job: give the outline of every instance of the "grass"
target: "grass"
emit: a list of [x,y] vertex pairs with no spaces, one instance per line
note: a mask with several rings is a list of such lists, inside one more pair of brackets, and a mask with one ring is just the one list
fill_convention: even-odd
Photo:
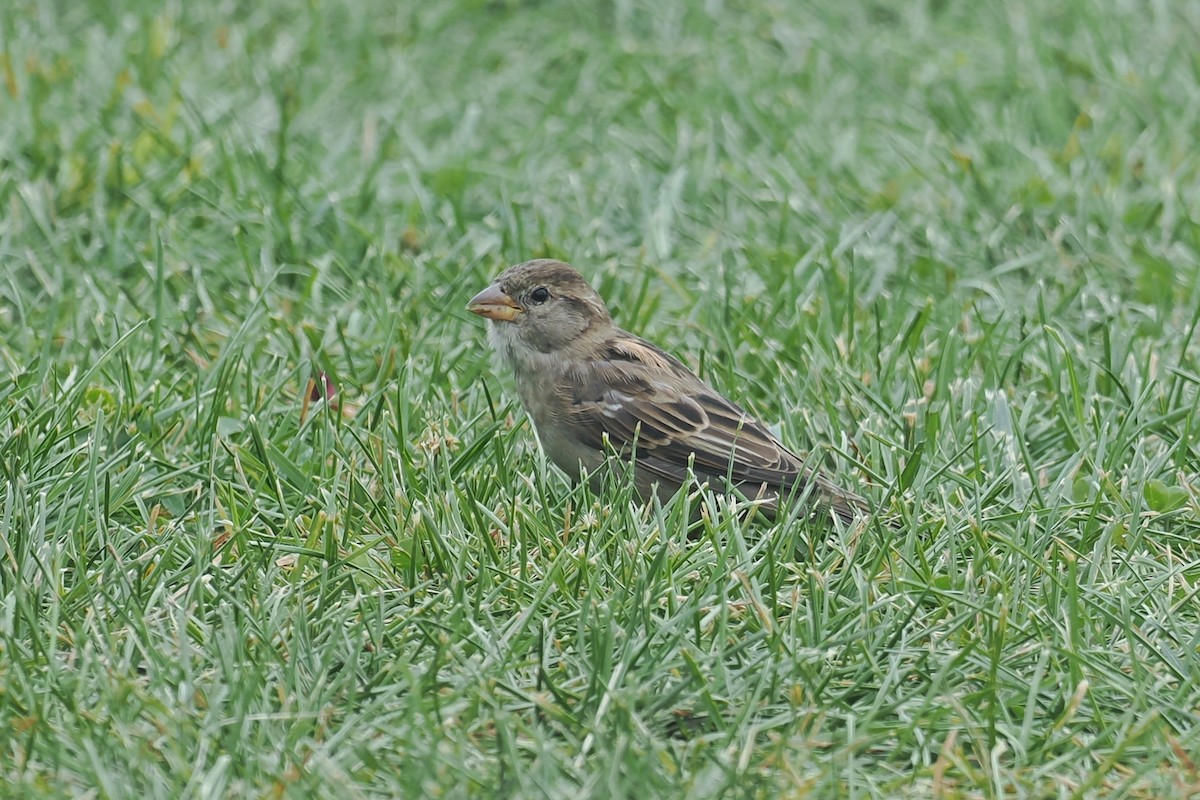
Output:
[[[969,4],[544,2],[68,3],[16,0],[0,9],[0,708],[0,786],[5,797],[447,796],[710,797],[1183,797],[1200,792],[1200,416],[1200,163],[1194,147],[1200,116],[1200,17],[1188,3]],[[666,345],[899,520],[899,530],[746,524],[714,500],[701,537],[686,537],[686,506],[630,507],[625,486],[595,498],[546,465],[465,301],[505,264],[540,255],[567,257],[594,279],[623,325]],[[337,388],[336,407],[305,399],[320,372]]]

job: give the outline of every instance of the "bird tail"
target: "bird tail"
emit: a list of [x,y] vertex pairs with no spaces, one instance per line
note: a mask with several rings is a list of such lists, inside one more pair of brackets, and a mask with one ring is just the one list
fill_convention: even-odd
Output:
[[832,483],[828,478],[818,473],[810,477],[809,504],[817,510],[822,517],[832,516],[844,524],[850,524],[857,519],[871,517],[872,509],[867,500],[858,494]]

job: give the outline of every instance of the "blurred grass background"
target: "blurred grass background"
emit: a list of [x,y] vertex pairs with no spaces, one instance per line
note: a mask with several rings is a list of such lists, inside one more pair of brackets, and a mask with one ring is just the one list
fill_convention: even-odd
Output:
[[[14,0],[0,8],[0,780],[5,796],[279,796],[1182,797],[1200,790],[1197,414],[1200,235],[1200,6],[1167,2],[952,4],[685,2],[60,2]],[[892,511],[901,531],[747,526],[715,507],[700,540],[685,537],[683,504],[645,510],[572,488],[542,460],[464,302],[504,265],[543,254],[568,259],[595,281],[622,325],[661,343]],[[337,387],[337,409],[304,400],[320,371]]]

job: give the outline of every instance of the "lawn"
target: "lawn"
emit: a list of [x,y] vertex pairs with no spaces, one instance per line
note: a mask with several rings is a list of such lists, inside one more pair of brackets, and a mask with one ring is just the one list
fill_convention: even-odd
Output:
[[[1200,9],[1187,2],[904,3],[767,0],[334,0],[233,2],[11,0],[0,7],[0,797],[319,797],[824,798],[1183,797],[1200,793]],[[467,300],[506,265],[541,255],[571,260],[603,292],[619,324],[665,346],[884,511],[893,526],[750,522],[708,494],[699,535],[688,537],[685,498],[641,508],[621,482],[594,496],[548,465]]]

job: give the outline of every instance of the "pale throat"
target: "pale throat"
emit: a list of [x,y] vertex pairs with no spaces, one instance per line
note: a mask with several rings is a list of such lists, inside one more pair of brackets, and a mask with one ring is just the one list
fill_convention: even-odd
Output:
[[544,353],[530,347],[521,341],[517,330],[512,324],[493,322],[489,327],[488,334],[489,342],[505,367],[513,373],[519,394],[526,409],[531,410],[531,401],[551,394],[567,365],[562,355],[555,353]]

